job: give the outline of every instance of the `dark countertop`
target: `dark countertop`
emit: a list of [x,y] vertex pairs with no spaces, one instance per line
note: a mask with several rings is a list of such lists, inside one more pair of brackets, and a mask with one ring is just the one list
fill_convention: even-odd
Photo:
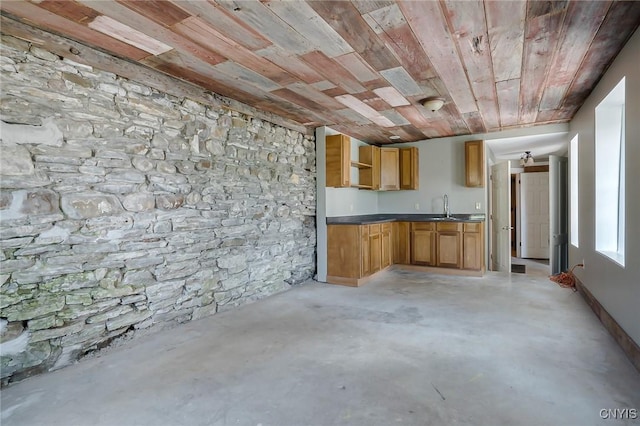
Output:
[[329,225],[341,224],[354,225],[389,222],[423,222],[440,221],[444,222],[448,221],[455,222],[484,222],[485,218],[485,214],[452,214],[449,218],[445,218],[443,214],[372,214],[370,215],[344,216],[334,217],[327,217],[325,222]]

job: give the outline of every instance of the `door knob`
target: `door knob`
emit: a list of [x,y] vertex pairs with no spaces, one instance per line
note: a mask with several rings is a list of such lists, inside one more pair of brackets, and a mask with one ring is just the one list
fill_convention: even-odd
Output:
[[505,230],[512,230],[515,228],[512,226],[503,226],[502,229]]

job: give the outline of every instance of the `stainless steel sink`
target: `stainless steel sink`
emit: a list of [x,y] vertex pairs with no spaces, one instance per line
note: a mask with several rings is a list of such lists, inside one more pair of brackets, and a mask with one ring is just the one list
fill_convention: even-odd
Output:
[[464,219],[459,218],[451,216],[449,217],[442,216],[438,216],[430,219],[430,220],[437,221],[464,221]]

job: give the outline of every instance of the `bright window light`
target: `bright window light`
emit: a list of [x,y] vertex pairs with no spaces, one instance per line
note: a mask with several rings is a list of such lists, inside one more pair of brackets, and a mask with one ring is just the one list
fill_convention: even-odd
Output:
[[595,109],[595,144],[596,202],[596,250],[623,266],[625,258],[625,79],[623,78]]
[[578,187],[579,183],[578,176],[578,134],[570,142],[570,156],[569,160],[570,174],[570,243],[576,247],[579,247],[579,220]]

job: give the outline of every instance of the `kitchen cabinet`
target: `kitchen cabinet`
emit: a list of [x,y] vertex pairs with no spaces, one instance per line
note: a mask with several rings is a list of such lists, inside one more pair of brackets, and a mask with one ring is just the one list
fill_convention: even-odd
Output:
[[381,227],[381,268],[383,269],[389,266],[393,263],[393,251],[392,228],[392,223],[383,223]]
[[388,148],[382,147],[380,150],[380,190],[400,190],[399,158],[399,148]]
[[436,266],[436,254],[437,250],[436,243],[436,222],[415,222],[411,224],[411,255],[410,253],[411,264],[415,265]]
[[484,155],[484,141],[480,140],[470,141],[465,142],[465,185],[468,187],[484,187],[485,166]]
[[392,261],[391,253],[392,249],[392,230],[391,223],[365,225],[327,225],[327,282],[355,286],[362,284],[363,279],[391,265]]
[[358,277],[362,277],[367,276],[371,274],[370,250],[369,237],[369,225],[360,225],[360,236],[361,244],[360,248],[354,247],[357,253],[359,252],[361,261],[360,273]]
[[326,137],[326,187],[351,187],[351,142],[350,137],[340,134],[336,135],[331,135]]
[[358,286],[364,283],[371,275],[392,265],[410,265],[434,272],[439,268],[456,269],[463,275],[481,275],[484,270],[483,239],[483,224],[479,222],[441,221],[421,222],[396,222],[382,221],[378,223],[364,224],[327,224],[327,283]]
[[483,228],[482,223],[463,223],[463,245],[462,249],[463,255],[463,261],[462,268],[470,270],[479,270],[483,269],[484,260],[483,247]]
[[437,258],[436,266],[448,268],[461,268],[462,241],[461,237],[462,223],[448,222],[438,222],[436,227],[437,233],[437,242],[436,246]]
[[411,242],[410,231],[410,222],[394,222],[392,226],[393,253],[392,262],[394,264],[410,264],[410,255],[411,251],[410,246]]
[[405,190],[417,190],[419,187],[419,171],[418,148],[414,147],[408,148],[400,148],[399,154],[400,158],[400,189]]
[[381,269],[382,261],[382,245],[381,224],[370,224],[369,227],[369,244],[370,266],[370,274],[377,272]]
[[359,183],[363,188],[368,187],[367,189],[378,190],[380,189],[381,154],[379,146],[367,145],[365,146],[359,146],[359,157],[358,161],[361,165],[359,168]]
[[[364,262],[368,257],[368,249],[366,259],[362,251],[363,243],[362,244],[364,227],[359,225],[328,225],[327,230],[327,279],[340,284],[347,284],[356,283],[358,278],[362,276],[363,270],[369,268]],[[366,237],[368,245],[368,233]]]

